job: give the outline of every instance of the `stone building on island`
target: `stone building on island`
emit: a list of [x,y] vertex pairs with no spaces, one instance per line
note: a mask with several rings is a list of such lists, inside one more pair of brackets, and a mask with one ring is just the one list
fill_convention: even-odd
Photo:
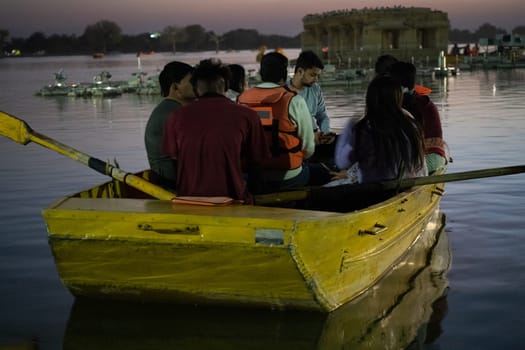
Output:
[[390,54],[402,60],[413,62],[420,65],[436,65],[440,51],[447,52],[449,25],[448,13],[421,7],[393,7],[391,8],[366,8],[359,10],[338,10],[317,14],[306,15],[303,19],[304,30],[301,37],[302,49],[314,51],[327,62],[341,67],[356,68],[372,65],[377,57],[383,54]]

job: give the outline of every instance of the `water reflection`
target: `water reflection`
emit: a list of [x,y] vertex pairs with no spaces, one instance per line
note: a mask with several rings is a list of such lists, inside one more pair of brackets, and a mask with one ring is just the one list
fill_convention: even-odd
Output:
[[441,333],[441,322],[447,311],[447,273],[450,267],[451,255],[447,233],[441,225],[434,225],[423,234],[401,263],[377,285],[356,300],[327,315],[300,311],[288,312],[234,308],[128,303],[77,299],[73,305],[64,338],[64,349],[164,349],[168,348],[201,349],[395,349],[405,348],[416,349],[434,341]]

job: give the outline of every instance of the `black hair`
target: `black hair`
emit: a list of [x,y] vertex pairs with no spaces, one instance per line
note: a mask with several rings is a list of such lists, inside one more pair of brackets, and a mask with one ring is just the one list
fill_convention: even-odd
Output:
[[161,94],[164,98],[169,95],[170,88],[172,84],[176,83],[180,83],[180,81],[186,77],[188,73],[192,73],[194,68],[185,63],[177,61],[173,61],[165,65],[158,78],[161,90]]
[[399,61],[395,63],[390,66],[389,71],[390,75],[395,79],[399,81],[402,86],[410,90],[414,88],[416,76],[416,67],[411,63]]
[[378,75],[388,74],[388,73],[390,66],[398,61],[394,56],[387,54],[378,57],[375,63],[375,73]]
[[229,88],[239,93],[242,93],[245,87],[246,74],[245,71],[244,67],[238,64],[231,64],[228,66],[231,72],[231,78],[229,84]]
[[286,81],[288,73],[288,59],[283,55],[277,52],[270,52],[262,57],[260,65],[260,72],[261,78],[263,82],[272,82],[278,84],[282,81]]
[[[356,124],[356,155],[359,162],[371,164],[398,164],[401,160],[407,170],[416,171],[422,168],[424,163],[424,154],[423,133],[418,123],[412,117],[405,115],[401,107],[403,97],[401,85],[397,80],[388,75],[379,75],[370,82],[366,95],[366,110],[365,117]],[[375,156],[371,158],[369,146],[360,137],[367,132],[372,142]]]
[[[417,99],[412,90],[414,89],[416,77],[416,67],[411,63],[401,61],[394,64],[390,67],[390,75],[395,79],[400,82],[401,85],[409,90],[409,91],[404,92],[403,98],[403,102],[402,107],[410,112],[420,124],[424,127],[425,125],[425,119],[421,113],[421,110],[417,106]],[[424,97],[418,97],[421,98],[426,98]]]
[[224,92],[229,88],[229,82],[231,78],[231,72],[227,65],[223,64],[221,60],[214,58],[209,59],[205,59],[200,61],[196,67],[192,75],[191,82],[195,91],[197,88],[197,82],[203,82],[208,86],[207,90],[211,92],[216,92],[214,86],[219,80],[224,80]]
[[307,51],[302,51],[298,57],[295,65],[295,69],[296,73],[299,68],[303,68],[304,70],[312,68],[315,68],[324,69],[324,65],[320,58],[312,51],[310,50],[305,50]]

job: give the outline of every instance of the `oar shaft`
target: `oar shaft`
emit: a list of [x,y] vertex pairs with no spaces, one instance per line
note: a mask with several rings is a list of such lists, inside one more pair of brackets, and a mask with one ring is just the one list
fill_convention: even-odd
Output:
[[113,178],[129,185],[134,188],[139,190],[161,200],[170,200],[175,198],[175,194],[149,182],[133,174],[126,172],[119,168],[104,162],[96,158],[90,157],[88,161],[88,166],[102,174],[107,175]]
[[133,187],[158,199],[165,200],[172,200],[176,195],[137,176],[122,170],[100,160],[50,138],[33,130],[29,131],[29,137],[30,141],[34,142],[77,161],[104,175],[110,176],[115,179],[123,182]]
[[[483,178],[517,174],[525,172],[525,165],[503,167],[485,169],[437,175],[427,176],[412,178],[407,178],[400,180],[392,180],[376,183],[355,184],[341,185],[337,187],[341,193],[354,194],[360,193],[395,190],[403,190],[415,186],[452,182]],[[313,191],[317,193],[325,191],[328,192],[333,191],[333,187],[308,187],[303,189],[292,191],[259,195],[255,196],[255,203],[261,205],[307,199]]]
[[414,178],[413,185],[421,185],[444,182],[450,182],[467,180],[508,175],[523,173],[525,172],[525,165],[519,165],[517,166],[511,166],[505,167],[484,169],[469,171],[453,173],[424,177]]
[[89,162],[91,157],[90,156],[71,147],[67,145],[63,144],[40,133],[30,129],[29,135],[28,133],[29,140],[70,158],[90,167],[95,170],[102,173],[102,174],[107,175],[104,170],[102,171],[96,168],[90,166]]

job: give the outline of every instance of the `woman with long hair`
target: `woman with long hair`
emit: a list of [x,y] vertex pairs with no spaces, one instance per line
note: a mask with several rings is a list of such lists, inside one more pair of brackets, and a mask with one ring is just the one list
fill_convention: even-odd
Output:
[[335,174],[334,179],[344,179],[333,184],[358,182],[361,183],[368,183],[407,177],[427,175],[424,153],[423,135],[420,127],[412,115],[402,108],[402,87],[398,81],[388,76],[378,76],[371,81],[368,87],[366,97],[366,108],[364,117],[356,121],[350,120],[344,131],[338,139],[335,154],[336,166],[344,171]]

